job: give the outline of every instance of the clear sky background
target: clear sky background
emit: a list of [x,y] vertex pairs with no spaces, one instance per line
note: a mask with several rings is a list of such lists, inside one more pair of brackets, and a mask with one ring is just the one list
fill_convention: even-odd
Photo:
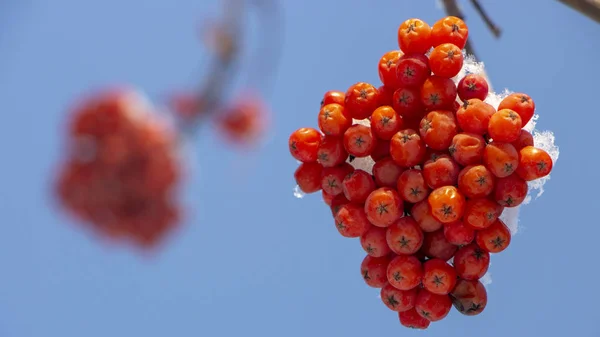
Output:
[[[204,53],[194,33],[198,22],[216,12],[218,1],[116,0],[9,0],[0,2],[0,275],[0,337],[241,336],[303,337],[310,336],[417,336],[417,332],[402,328],[396,315],[381,303],[377,290],[365,286],[358,269],[364,255],[357,240],[344,239],[337,233],[330,212],[317,194],[300,200],[293,197],[295,161],[289,155],[286,144],[289,133],[302,126],[315,126],[321,95],[329,89],[345,89],[356,81],[378,83],[377,62],[384,52],[397,48],[396,29],[408,17],[418,17],[432,23],[445,15],[433,1],[346,1],[326,0],[284,1],[285,41],[275,86],[268,96],[275,116],[267,144],[256,153],[241,155],[225,145],[209,129],[196,138],[188,152],[193,169],[182,192],[192,212],[183,227],[152,257],[128,248],[101,243],[59,212],[48,185],[59,158],[66,109],[78,94],[114,83],[127,82],[144,88],[152,97],[196,83]],[[562,153],[543,196],[521,211],[521,230],[508,250],[492,258],[493,283],[488,287],[489,305],[482,315],[471,319],[454,311],[443,321],[432,325],[426,335],[440,337],[463,336],[600,336],[600,266],[597,241],[600,236],[598,158],[600,26],[555,1],[483,1],[505,34],[495,41],[467,1],[463,3],[475,48],[485,62],[494,87],[529,93],[536,100],[540,129],[554,131]]]

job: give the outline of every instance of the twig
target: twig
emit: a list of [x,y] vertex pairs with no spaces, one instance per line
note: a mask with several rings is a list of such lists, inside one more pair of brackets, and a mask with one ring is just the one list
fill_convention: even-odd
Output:
[[279,52],[281,48],[281,31],[279,13],[278,0],[223,0],[224,6],[223,10],[224,16],[218,24],[218,30],[213,59],[203,83],[197,92],[195,100],[199,104],[192,120],[184,121],[183,130],[188,134],[193,134],[197,132],[199,124],[206,119],[219,111],[224,99],[224,93],[235,78],[242,40],[244,37],[243,20],[249,11],[250,7],[255,7],[260,22],[263,27],[260,38],[261,42],[254,64],[250,66],[250,85],[259,86],[261,80],[269,80],[269,76],[275,72],[279,57]]
[[600,0],[557,0],[560,2],[585,15],[600,24]]
[[266,94],[272,90],[280,61],[280,55],[283,45],[283,37],[284,31],[283,14],[280,5],[280,0],[251,0],[250,3],[255,7],[260,24],[260,34],[261,40],[257,46],[253,63],[253,67],[251,67],[248,81],[250,85],[264,90],[263,94]]
[[476,8],[475,9],[482,18],[483,20],[491,31],[493,35],[497,38],[499,38],[501,34],[501,30],[491,19],[487,13],[483,8],[479,2],[479,0],[471,0],[472,5]]
[[209,67],[209,71],[197,92],[195,100],[197,102],[196,106],[196,110],[191,120],[183,121],[182,129],[185,134],[192,135],[198,131],[198,125],[217,111],[222,103],[222,97],[227,85],[231,82],[233,75],[235,63],[239,54],[241,31],[241,23],[244,12],[244,0],[223,0],[223,18],[217,23],[218,27],[217,35],[214,47],[214,55]]

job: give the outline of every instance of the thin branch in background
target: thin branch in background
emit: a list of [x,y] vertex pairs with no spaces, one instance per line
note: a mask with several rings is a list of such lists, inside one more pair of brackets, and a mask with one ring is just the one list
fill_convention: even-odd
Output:
[[283,47],[283,40],[284,28],[283,15],[280,0],[253,0],[249,2],[255,7],[260,27],[258,29],[260,40],[256,48],[252,66],[249,70],[248,83],[252,86],[263,90],[263,95],[268,95],[274,86]]
[[479,2],[479,0],[471,0],[471,2],[477,12],[486,24],[488,28],[496,38],[499,38],[501,34],[501,29],[492,21],[490,17],[487,13],[483,8]]
[[236,77],[238,61],[240,60],[242,39],[247,37],[247,33],[243,28],[246,16],[251,12],[252,6],[256,11],[261,27],[259,45],[254,63],[250,65],[250,87],[269,87],[272,83],[282,45],[281,41],[282,25],[278,0],[223,0],[223,13],[221,19],[209,27],[205,42],[213,54],[210,66],[203,82],[193,97],[191,118],[183,121],[182,129],[189,135],[198,132],[198,125],[208,118],[220,112],[225,99],[225,93]]
[[560,2],[568,6],[600,24],[600,0],[557,0]]

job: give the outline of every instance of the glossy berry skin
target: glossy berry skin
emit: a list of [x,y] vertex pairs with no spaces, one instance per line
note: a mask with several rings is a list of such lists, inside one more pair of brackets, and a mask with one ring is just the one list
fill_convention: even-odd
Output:
[[419,226],[424,233],[434,232],[442,228],[443,224],[433,217],[430,206],[427,200],[423,200],[414,204],[411,209],[411,215],[419,225]]
[[333,136],[325,136],[322,140],[317,152],[317,161],[324,167],[332,167],[337,166],[345,162],[348,157],[348,153],[345,149],[342,138]]
[[431,323],[430,321],[424,318],[417,312],[415,308],[413,308],[406,311],[399,312],[399,319],[402,326],[413,329],[420,330],[424,330],[428,328]]
[[478,99],[482,101],[485,100],[489,92],[489,86],[486,80],[483,76],[476,74],[468,74],[460,80],[457,86],[458,95],[461,100],[464,101],[471,99]]
[[301,191],[305,193],[313,193],[321,190],[322,175],[323,169],[322,165],[318,163],[312,162],[314,163],[302,163],[297,169],[294,174],[294,177]]
[[438,258],[442,260],[447,261],[454,256],[458,248],[457,246],[452,244],[447,241],[445,237],[443,228],[436,231],[428,233],[425,233],[425,236],[421,251],[424,255],[430,258]]
[[323,106],[320,110],[318,118],[318,124],[321,131],[326,135],[336,136],[340,136],[352,125],[352,121],[346,114],[345,108],[341,105],[336,103],[332,103]]
[[377,139],[373,132],[371,128],[367,126],[359,124],[354,124],[345,131],[343,137],[343,141],[344,147],[349,154],[355,157],[365,157],[370,155],[376,146]]
[[387,228],[386,237],[387,244],[393,252],[399,255],[411,255],[416,253],[422,246],[424,239],[424,235],[417,222],[410,216],[406,216],[401,218]]
[[345,94],[345,108],[348,117],[359,120],[368,118],[379,105],[380,99],[380,94],[379,89],[368,83],[362,82],[358,82],[350,87]]
[[381,227],[371,226],[369,230],[363,234],[360,238],[360,242],[362,247],[368,255],[375,257],[382,257],[390,254],[391,250],[388,245],[386,239],[386,229]]
[[395,189],[384,187],[375,190],[369,194],[364,204],[365,211],[370,222],[374,225],[380,227],[387,227],[394,223],[402,216],[403,210],[403,202],[398,193]]
[[380,139],[385,140],[390,140],[403,126],[403,121],[401,116],[390,106],[381,106],[376,109],[373,113],[371,117],[371,128],[375,136]]
[[340,91],[334,90],[330,90],[325,93],[321,101],[320,106],[322,107],[329,104],[338,104],[343,106],[345,103],[345,93]]
[[418,294],[415,304],[415,308],[418,314],[424,318],[432,322],[440,321],[448,315],[452,306],[452,302],[449,296],[445,295],[434,294],[426,289],[421,289]]
[[322,136],[320,132],[313,128],[300,128],[291,134],[288,142],[291,155],[297,160],[303,162],[313,162],[317,161],[317,152],[322,140]]
[[457,96],[457,87],[451,79],[435,75],[428,78],[421,87],[421,100],[426,109],[433,110],[439,109],[440,110],[452,110]]
[[400,59],[403,55],[403,52],[399,50],[394,50],[386,53],[382,56],[379,62],[378,67],[379,78],[384,85],[392,89],[397,89],[400,85],[397,75],[397,66]]
[[487,305],[488,298],[485,286],[478,280],[470,280],[459,279],[454,289],[450,295],[454,306],[461,314],[468,316],[474,316],[482,313]]
[[473,243],[459,249],[454,256],[454,266],[458,276],[459,277],[466,280],[477,280],[484,276],[489,267],[490,259],[489,253],[480,248],[477,244]]
[[341,206],[337,212],[334,219],[335,221],[335,225],[341,235],[348,238],[356,238],[361,236],[367,232],[371,227],[371,225],[368,220],[362,206],[356,204],[348,203]]
[[413,255],[399,255],[392,259],[388,266],[387,273],[388,282],[397,289],[402,290],[410,290],[416,288],[421,282],[423,274],[422,263]]
[[430,36],[433,47],[435,47],[445,43],[451,43],[457,46],[461,49],[464,49],[468,38],[469,32],[468,27],[462,19],[454,16],[448,16],[441,19],[434,24],[431,28]]
[[517,167],[516,172],[521,178],[527,181],[531,181],[536,179],[543,178],[551,173],[553,166],[553,162],[551,156],[545,150],[531,146],[525,146],[519,150],[519,163]]
[[488,197],[482,198],[472,198],[467,201],[463,218],[464,224],[476,230],[481,230],[490,226],[501,214],[504,209],[504,207],[498,203],[492,198]]
[[416,53],[404,54],[399,60],[396,68],[398,80],[401,88],[413,88],[417,89],[420,88],[427,78],[431,75],[431,71],[428,57],[422,54]]
[[427,23],[420,19],[412,18],[403,22],[398,29],[398,44],[401,50],[405,53],[416,53],[425,54],[431,47],[431,39],[430,41],[431,28]]
[[520,134],[520,132],[523,126],[521,118],[515,111],[508,109],[501,109],[491,116],[488,126],[488,134],[494,141],[498,142],[511,143],[517,140]]
[[533,100],[529,95],[522,93],[513,93],[508,96],[501,101],[498,107],[498,110],[507,109],[513,110],[520,116],[523,126],[527,125],[527,124],[532,118],[535,112],[535,104]]
[[527,146],[534,146],[534,140],[533,136],[529,131],[522,129],[517,140],[511,143],[515,148],[518,151]]
[[508,177],[514,173],[518,166],[519,162],[518,152],[512,144],[508,143],[493,142],[486,145],[483,155],[483,163],[486,167],[495,177],[500,178]]
[[470,98],[472,99],[465,100],[456,112],[456,116],[458,125],[463,131],[480,135],[487,134],[490,118],[496,113],[496,109],[491,105],[477,98]]
[[458,221],[447,224],[444,227],[444,235],[447,241],[453,245],[462,246],[469,244],[475,239],[476,231],[469,226],[465,224],[462,220],[458,220]]
[[463,132],[454,136],[448,150],[456,162],[463,166],[475,165],[481,163],[483,159],[483,155],[486,145],[486,141],[481,135]]
[[430,66],[433,73],[438,76],[449,78],[456,76],[460,71],[464,62],[462,51],[458,46],[450,43],[445,43],[435,47],[432,51],[429,57],[430,61]]
[[357,203],[364,203],[370,193],[376,189],[376,185],[371,175],[365,171],[360,169],[356,169],[351,173],[346,176],[342,182],[342,188],[344,195],[350,202]]
[[402,199],[408,202],[412,203],[416,203],[426,199],[429,194],[430,190],[426,183],[421,170],[417,169],[410,169],[403,172],[398,179],[397,189]]
[[443,223],[450,223],[458,220],[463,216],[466,201],[464,196],[455,186],[443,186],[432,191],[429,196],[428,200],[432,210],[432,215],[438,220]]
[[426,145],[422,140],[419,134],[415,130],[409,129],[405,129],[395,134],[390,141],[390,154],[392,159],[400,166],[406,168],[418,165],[424,159],[426,152]]
[[[410,119],[415,120],[420,120],[423,116],[425,112],[425,107],[421,101],[419,88],[400,87],[393,93],[392,100],[392,105],[393,109],[397,112],[399,116],[406,120]],[[407,126],[406,128],[411,128]]]
[[452,291],[456,283],[457,276],[453,267],[444,260],[435,258],[426,261],[423,265],[424,274],[423,275],[423,287],[433,294],[446,295]]
[[423,174],[425,181],[430,188],[434,189],[451,185],[457,185],[458,179],[461,169],[458,163],[448,154],[440,154],[442,155],[437,155],[426,161],[423,166]]
[[353,167],[347,163],[344,163],[334,167],[326,167],[323,169],[322,176],[321,186],[323,190],[327,193],[332,196],[336,196],[343,193],[343,181],[347,175],[354,171]]
[[511,239],[511,234],[509,229],[503,221],[497,218],[490,226],[484,229],[477,232],[475,241],[480,248],[488,252],[493,253],[499,253],[505,250],[510,245]]
[[381,290],[380,295],[383,302],[390,310],[398,312],[404,312],[413,308],[417,297],[418,289],[414,288],[410,290],[400,290],[395,288],[391,284],[387,283]]
[[391,157],[386,157],[377,161],[374,165],[372,171],[376,183],[378,187],[388,187],[395,188],[397,184],[398,179],[404,170],[401,166],[394,161]]
[[496,187],[493,194],[495,200],[501,205],[505,207],[516,207],[523,203],[527,195],[528,190],[528,186],[527,182],[516,174],[513,174],[507,177],[498,179],[496,183]]
[[458,183],[458,187],[467,198],[474,198],[485,197],[491,194],[495,186],[496,177],[483,165],[471,165],[463,168],[463,169],[459,174]]
[[387,271],[391,258],[390,256],[379,257],[375,257],[368,255],[366,255],[361,265],[361,274],[366,284],[371,287],[376,288],[380,288],[384,287],[387,283]]
[[457,123],[454,115],[455,114],[448,110],[435,110],[426,114],[420,124],[420,134],[427,146],[431,149],[441,151],[448,150],[454,138],[458,133]]

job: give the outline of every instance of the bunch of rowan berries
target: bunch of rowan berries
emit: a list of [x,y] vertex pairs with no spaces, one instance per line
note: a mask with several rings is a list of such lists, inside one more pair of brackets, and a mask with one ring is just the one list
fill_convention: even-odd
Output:
[[174,197],[176,188],[181,178],[181,165],[177,150],[177,136],[174,129],[162,118],[139,92],[127,87],[105,91],[86,97],[74,108],[69,120],[65,157],[56,186],[61,203],[84,223],[89,225],[104,237],[132,240],[142,246],[152,246],[179,221],[180,210]]
[[[104,238],[129,241],[143,248],[152,248],[179,224],[183,209],[177,196],[185,165],[181,146],[204,125],[211,123],[218,135],[232,145],[246,149],[259,143],[267,128],[268,108],[262,94],[265,84],[262,78],[251,78],[244,91],[231,99],[227,98],[227,86],[239,71],[230,71],[238,58],[243,35],[239,26],[240,16],[246,13],[238,10],[240,3],[226,3],[226,15],[221,20],[212,22],[201,30],[201,36],[214,60],[199,90],[179,91],[169,96],[168,102],[160,108],[145,97],[141,90],[127,86],[95,92],[82,99],[69,115],[64,157],[60,164],[55,191],[63,208]],[[268,78],[268,74],[261,72],[260,77]],[[269,52],[277,51],[275,45]],[[261,55],[261,62],[268,57]]]
[[385,53],[379,62],[380,88],[365,82],[354,83],[346,92],[330,91],[324,95],[318,117],[318,128],[299,128],[288,137],[290,154],[301,163],[294,175],[299,189],[306,194],[321,191],[324,202],[331,207],[337,229],[343,237],[358,238],[367,255],[361,263],[361,274],[369,286],[381,289],[381,298],[387,307],[398,313],[401,325],[423,329],[447,316],[453,306],[464,315],[478,315],[487,305],[487,292],[481,280],[488,270],[491,255],[504,251],[511,243],[511,231],[500,217],[505,209],[517,207],[523,203],[528,193],[528,182],[548,176],[554,161],[547,151],[535,146],[533,135],[524,128],[534,115],[535,103],[527,94],[515,93],[506,96],[496,107],[488,102],[489,88],[486,78],[478,74],[460,75],[465,63],[464,49],[468,36],[468,28],[460,18],[444,17],[432,26],[419,19],[408,19],[398,29],[398,49]]

